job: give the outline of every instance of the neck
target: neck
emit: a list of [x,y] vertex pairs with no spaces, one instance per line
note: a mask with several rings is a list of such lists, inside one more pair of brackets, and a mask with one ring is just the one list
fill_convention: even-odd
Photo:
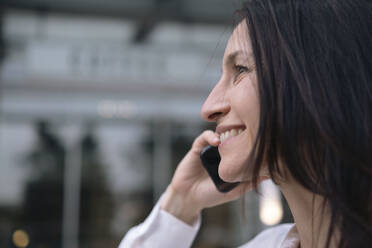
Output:
[[[287,201],[293,215],[300,238],[300,248],[325,247],[327,240],[328,231],[330,220],[330,215],[328,206],[326,206],[323,213],[322,208],[323,198],[307,190],[294,180],[290,179],[280,184],[281,190]],[[336,247],[333,236],[331,239],[330,248],[334,248]]]

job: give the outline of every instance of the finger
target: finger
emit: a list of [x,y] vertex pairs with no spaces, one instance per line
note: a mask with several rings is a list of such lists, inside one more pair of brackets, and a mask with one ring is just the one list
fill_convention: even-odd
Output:
[[219,135],[214,132],[210,130],[205,130],[201,135],[196,138],[193,144],[193,148],[199,152],[206,146],[209,145],[215,146],[219,145],[220,142]]

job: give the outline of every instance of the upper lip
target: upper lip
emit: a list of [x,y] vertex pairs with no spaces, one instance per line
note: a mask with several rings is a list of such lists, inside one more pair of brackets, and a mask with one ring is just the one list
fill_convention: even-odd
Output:
[[235,124],[237,125],[218,125],[216,128],[216,133],[221,134],[229,130],[234,129],[243,129],[244,131],[245,127],[246,126],[239,124]]

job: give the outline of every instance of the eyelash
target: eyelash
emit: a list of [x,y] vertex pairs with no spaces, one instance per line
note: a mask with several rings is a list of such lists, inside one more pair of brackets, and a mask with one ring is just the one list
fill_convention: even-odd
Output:
[[[233,66],[235,67],[234,68],[236,71],[237,72],[240,74],[245,73],[243,72],[247,72],[249,71],[247,67],[246,66],[242,66],[242,65],[237,64]],[[241,71],[242,70],[244,71]]]
[[234,69],[236,72],[237,73],[235,79],[234,78],[234,83],[235,85],[239,83],[242,78],[240,76],[244,73],[250,72],[249,71],[248,67],[237,64],[235,64],[234,67]]

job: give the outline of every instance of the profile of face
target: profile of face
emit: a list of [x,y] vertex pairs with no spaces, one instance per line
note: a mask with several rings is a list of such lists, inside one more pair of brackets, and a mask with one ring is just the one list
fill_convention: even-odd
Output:
[[257,79],[255,71],[255,64],[246,22],[242,21],[234,30],[228,42],[224,55],[222,65],[222,74],[220,79],[206,100],[201,110],[201,115],[206,121],[216,122],[217,125],[216,130],[220,137],[221,142],[218,148],[221,156],[221,161],[219,167],[219,175],[224,181],[229,182],[245,181],[250,179],[249,168],[247,173],[248,160],[257,132],[259,121],[259,100],[257,84]]

